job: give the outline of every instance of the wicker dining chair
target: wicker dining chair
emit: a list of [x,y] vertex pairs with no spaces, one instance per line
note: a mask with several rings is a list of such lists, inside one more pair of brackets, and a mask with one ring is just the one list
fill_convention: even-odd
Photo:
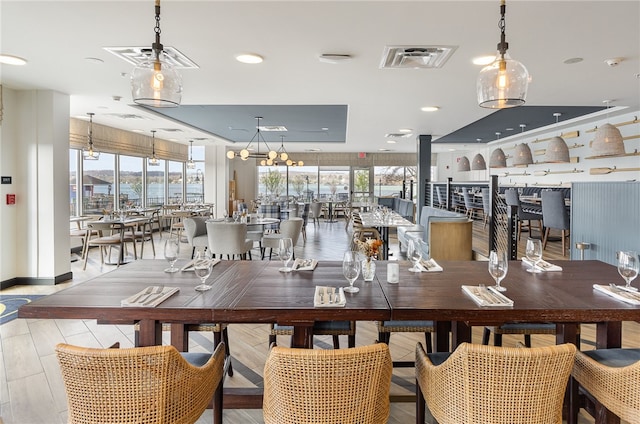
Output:
[[[351,348],[355,347],[356,335],[356,321],[315,321],[313,328],[313,335],[324,336],[332,336],[333,345],[334,349],[340,349],[339,336],[346,335],[348,339],[348,347]],[[292,336],[293,334],[294,327],[285,325],[271,324],[269,339],[269,345],[276,344],[276,336]]]
[[140,424],[195,423],[213,399],[214,393],[221,401],[225,357],[223,344],[219,345],[212,355],[207,353],[186,353],[181,355],[173,346],[156,346],[121,349],[99,349],[57,344],[56,351],[68,400],[68,422],[74,424],[135,422]]
[[629,349],[599,349],[581,352],[577,351],[572,374],[581,386],[585,389],[610,411],[621,419],[633,424],[640,424],[640,349]]
[[373,424],[387,423],[390,409],[389,393],[392,374],[391,356],[387,345],[382,343],[355,348],[338,350],[295,349],[272,346],[264,368],[264,384],[263,415],[265,424],[303,424],[307,423],[340,424],[362,423]]
[[423,423],[425,416],[425,400],[432,415],[439,424],[509,424],[516,423],[539,424],[561,424],[564,394],[574,360],[576,349],[574,344],[566,344],[535,348],[509,348],[463,343],[452,353],[439,353],[427,354],[419,342],[416,347],[416,406],[417,422]]

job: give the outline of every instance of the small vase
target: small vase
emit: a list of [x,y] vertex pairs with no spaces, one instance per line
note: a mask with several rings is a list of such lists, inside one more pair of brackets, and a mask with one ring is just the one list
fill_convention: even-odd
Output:
[[362,273],[364,281],[372,281],[375,277],[376,264],[375,263],[371,258],[368,258],[362,261]]

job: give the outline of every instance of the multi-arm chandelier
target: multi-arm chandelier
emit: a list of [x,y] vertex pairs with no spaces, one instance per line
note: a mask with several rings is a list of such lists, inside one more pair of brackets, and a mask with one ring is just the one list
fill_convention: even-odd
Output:
[[[257,130],[256,132],[249,142],[246,147],[239,152],[235,152],[231,150],[227,152],[227,158],[232,159],[238,157],[242,160],[247,161],[249,158],[262,159],[261,165],[273,165],[273,161],[277,158],[278,154],[275,150],[270,149],[260,131],[260,121],[263,117],[254,117],[257,121]],[[261,139],[267,149],[267,153],[260,153],[260,143]],[[249,149],[255,139],[257,142],[257,149],[254,151]]]

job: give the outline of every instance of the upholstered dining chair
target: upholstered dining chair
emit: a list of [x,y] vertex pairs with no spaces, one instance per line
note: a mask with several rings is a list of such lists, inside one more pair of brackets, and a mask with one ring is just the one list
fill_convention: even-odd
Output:
[[[281,209],[279,204],[260,204],[258,213],[262,215],[263,217],[268,218],[281,219]],[[264,226],[264,230],[267,232],[276,232],[279,228],[279,223],[269,224]]]
[[583,352],[577,351],[572,374],[579,384],[598,400],[605,407],[620,418],[631,424],[640,424],[640,349],[626,348],[628,349],[599,349]]
[[[134,256],[137,260],[137,252],[135,244],[135,239],[132,232],[128,230],[126,226],[122,223],[116,222],[103,222],[95,221],[87,223],[87,228],[89,236],[85,244],[84,261],[83,270],[87,269],[88,253],[90,247],[99,247],[101,258],[101,263],[104,264],[104,250],[109,247],[108,257],[110,257],[112,247],[117,247],[119,250],[119,257],[116,262],[119,268],[121,261],[124,254],[126,243],[131,243],[134,251]],[[93,235],[97,235],[95,238]]]
[[573,344],[566,344],[535,348],[505,348],[463,343],[452,353],[439,353],[427,354],[419,342],[416,347],[417,416],[416,422],[425,422],[425,401],[432,415],[439,424],[509,424],[516,423],[539,424],[561,424],[563,400],[568,379],[573,365],[576,348]]
[[522,230],[522,225],[523,221],[527,221],[530,235],[532,231],[532,223],[535,221],[538,225],[538,229],[541,235],[543,234],[542,225],[542,215],[530,212],[524,210],[517,191],[514,189],[506,189],[505,192],[505,199],[507,206],[517,206],[518,210],[517,212],[518,216],[518,225],[517,238],[520,239],[520,235]]
[[221,401],[225,357],[223,344],[219,345],[213,353],[185,353],[181,355],[173,346],[157,346],[121,349],[99,349],[57,344],[56,351],[68,400],[68,422],[72,424],[133,422],[142,424],[195,423],[210,403],[215,393]]
[[564,194],[559,191],[546,190],[541,192],[542,208],[542,216],[545,229],[543,240],[543,249],[545,249],[548,241],[550,229],[561,230],[562,248],[563,256],[566,256],[567,246],[566,240],[569,236],[570,223],[569,214],[565,206]]
[[208,240],[206,224],[207,217],[193,217],[185,218],[183,222],[184,226],[184,232],[187,238],[187,242],[192,248],[192,253],[191,258],[193,258],[197,249],[202,248],[208,248]]
[[264,368],[264,384],[263,415],[265,424],[309,424],[313,423],[334,424],[382,424],[387,422],[390,410],[389,395],[392,372],[391,359],[388,346],[383,343],[340,350],[295,349],[272,346]]
[[483,204],[479,203],[472,198],[472,194],[467,190],[469,189],[464,188],[462,194],[466,212],[466,215],[473,220],[474,214],[477,214],[477,211],[483,211]]
[[273,249],[279,249],[279,241],[283,238],[291,238],[293,246],[293,259],[295,259],[295,247],[301,234],[304,221],[302,218],[296,217],[280,222],[280,229],[279,233],[270,233],[263,235],[261,243],[262,249],[262,258],[263,260],[267,249],[269,249],[269,259],[271,260]]
[[314,202],[310,204],[310,215],[313,220],[314,224],[314,227],[319,221],[320,216],[322,213],[322,208],[323,204],[320,202]]
[[247,238],[247,223],[217,222],[206,222],[209,252],[213,255],[227,255],[227,259],[232,258],[236,255],[241,259],[246,259],[247,255],[251,260],[251,250],[253,246],[253,241]]

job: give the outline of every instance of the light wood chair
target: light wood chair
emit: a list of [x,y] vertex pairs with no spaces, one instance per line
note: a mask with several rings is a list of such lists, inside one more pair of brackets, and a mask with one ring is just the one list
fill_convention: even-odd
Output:
[[[101,263],[104,264],[104,250],[109,246],[109,251],[108,256],[110,257],[112,247],[119,247],[119,257],[117,260],[117,266],[119,267],[124,256],[126,243],[131,243],[133,247],[135,260],[137,257],[137,253],[135,243],[135,239],[132,232],[128,230],[124,223],[102,222],[97,221],[87,223],[87,229],[91,232],[85,244],[84,260],[83,271],[86,267],[88,258],[88,251],[90,247],[99,247],[101,256]],[[98,237],[92,237],[95,233]],[[107,232],[111,233],[108,235],[104,234]]]
[[[213,354],[193,353],[180,354],[173,346],[157,346],[122,349],[97,349],[58,344],[56,351],[68,400],[68,419],[71,424],[134,422],[144,424],[185,423],[195,423],[212,400],[216,391],[217,405],[221,405],[225,355],[224,345],[220,344]],[[217,408],[216,412],[221,418],[221,409]]]
[[577,351],[572,374],[579,384],[611,412],[631,424],[640,424],[640,349],[632,349],[599,349],[583,352]]
[[150,242],[153,252],[153,256],[156,256],[155,246],[153,236],[153,225],[158,219],[158,212],[156,211],[150,216],[149,216],[147,221],[141,222],[133,232],[133,236],[135,240],[140,242],[140,256],[143,257],[144,247],[145,242]]
[[264,371],[264,387],[263,414],[265,424],[304,424],[308,423],[339,424],[380,424],[387,423],[390,409],[389,395],[392,372],[391,356],[387,345],[383,343],[356,348],[339,350],[295,349],[276,347],[272,348],[266,361]]
[[432,415],[439,424],[509,424],[516,423],[539,424],[561,424],[564,394],[573,363],[576,347],[572,344],[566,344],[528,349],[496,347],[463,343],[452,353],[441,353],[427,354],[419,342],[416,347],[416,375],[417,387],[416,422],[424,424],[425,412],[425,400]]

